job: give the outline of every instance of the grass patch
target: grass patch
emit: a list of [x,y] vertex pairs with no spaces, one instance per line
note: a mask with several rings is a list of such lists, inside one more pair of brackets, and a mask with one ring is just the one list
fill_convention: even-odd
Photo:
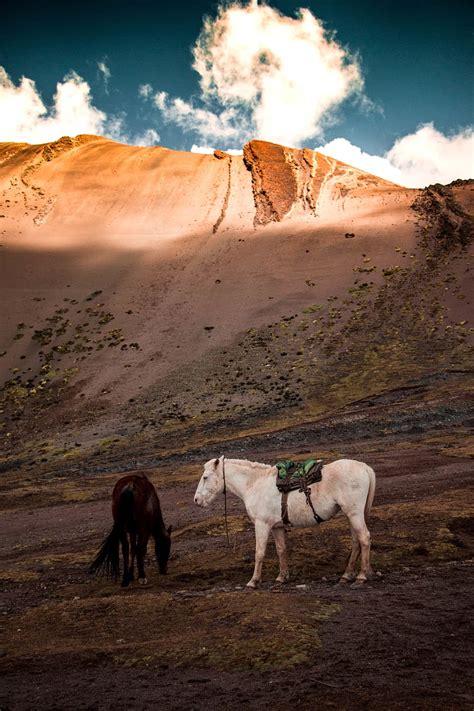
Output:
[[77,599],[43,605],[28,611],[7,626],[5,647],[10,658],[41,658],[58,654],[71,656],[104,653],[118,664],[133,666],[166,664],[175,667],[209,668],[220,670],[256,670],[261,671],[285,669],[314,660],[321,646],[319,635],[320,624],[338,611],[337,605],[301,595],[288,598],[269,592],[237,593],[217,593],[192,600],[176,600],[169,593],[130,595],[84,600]]

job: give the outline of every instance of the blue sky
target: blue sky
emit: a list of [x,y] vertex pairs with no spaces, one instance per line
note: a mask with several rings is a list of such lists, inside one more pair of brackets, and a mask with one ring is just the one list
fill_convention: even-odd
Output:
[[[358,75],[349,88],[335,98],[327,111],[315,113],[313,134],[308,126],[292,133],[267,130],[271,116],[252,125],[250,115],[257,116],[254,97],[251,111],[239,102],[231,104],[237,112],[228,126],[250,121],[246,134],[220,128],[214,137],[199,132],[203,117],[183,120],[183,107],[177,116],[175,99],[185,102],[184,111],[206,111],[218,116],[229,106],[221,101],[230,84],[220,85],[212,96],[203,97],[199,84],[200,75],[193,69],[193,48],[203,28],[204,15],[224,25],[226,16],[217,3],[104,0],[97,2],[15,2],[8,0],[0,45],[0,64],[8,76],[10,94],[24,76],[35,82],[35,89],[47,110],[51,108],[57,84],[73,70],[89,88],[89,104],[106,116],[101,125],[105,134],[121,136],[123,140],[159,136],[161,144],[177,150],[190,150],[194,144],[237,149],[258,127],[269,134],[259,136],[314,148],[341,138],[370,155],[385,156],[398,139],[415,134],[420,125],[433,124],[433,130],[449,139],[473,124],[472,43],[472,4],[461,0],[408,2],[401,0],[321,0],[304,4],[316,21],[310,27],[324,27],[326,44],[334,42],[344,55],[341,70],[356,66]],[[292,38],[301,28],[298,2],[276,1],[268,4],[276,11],[260,29],[261,47],[265,49],[265,26],[286,27],[288,38],[287,58],[293,51]],[[299,71],[309,95],[320,79],[320,66],[301,65]],[[301,87],[295,104],[295,120],[305,109]],[[214,57],[227,56],[214,37]],[[139,87],[150,86],[148,99],[139,96]],[[167,93],[161,104],[155,97]],[[293,120],[290,112],[286,123],[289,127]],[[282,96],[282,109],[289,101]],[[250,11],[249,3],[240,3]],[[241,52],[245,56],[245,40]]]

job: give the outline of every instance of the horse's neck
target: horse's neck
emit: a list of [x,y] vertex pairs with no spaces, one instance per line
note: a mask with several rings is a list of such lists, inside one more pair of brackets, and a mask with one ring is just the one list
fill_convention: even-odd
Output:
[[268,473],[268,468],[263,464],[261,468],[250,465],[252,464],[241,460],[225,460],[225,477],[226,485],[229,490],[240,498],[245,499],[247,492],[250,490],[257,480]]

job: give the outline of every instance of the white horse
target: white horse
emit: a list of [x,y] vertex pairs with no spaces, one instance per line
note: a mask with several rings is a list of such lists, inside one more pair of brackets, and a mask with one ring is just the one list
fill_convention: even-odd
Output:
[[[194,497],[195,503],[203,507],[208,506],[218,494],[228,489],[243,500],[248,514],[255,526],[256,548],[254,573],[246,587],[256,588],[261,580],[262,565],[270,532],[272,531],[279,560],[279,574],[275,581],[283,583],[289,580],[289,574],[286,551],[285,528],[282,518],[281,495],[276,486],[277,467],[269,465],[236,459],[227,459],[222,456],[206,463]],[[340,582],[347,583],[355,579],[355,585],[362,585],[372,573],[370,565],[370,535],[367,525],[375,491],[375,472],[367,464],[353,460],[342,459],[323,466],[321,481],[311,485],[311,502],[320,519],[329,520],[340,510],[348,517],[352,539],[352,549],[348,563]],[[288,495],[287,508],[289,521],[292,526],[299,527],[315,526],[317,522],[304,494],[294,490]],[[355,566],[361,552],[361,569],[356,578]]]

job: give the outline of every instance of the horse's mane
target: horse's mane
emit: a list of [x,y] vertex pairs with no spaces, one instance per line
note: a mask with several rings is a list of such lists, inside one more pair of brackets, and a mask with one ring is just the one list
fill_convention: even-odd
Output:
[[259,462],[254,462],[249,460],[241,459],[232,459],[230,460],[238,464],[241,464],[249,468],[257,470],[267,470],[271,469],[273,465],[271,465]]

